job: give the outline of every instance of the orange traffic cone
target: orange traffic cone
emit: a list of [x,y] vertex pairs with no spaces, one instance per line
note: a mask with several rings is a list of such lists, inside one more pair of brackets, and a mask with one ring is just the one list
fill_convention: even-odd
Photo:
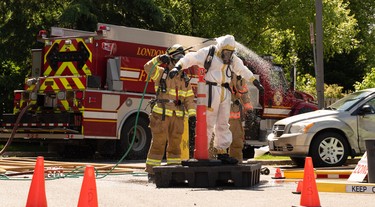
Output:
[[94,167],[90,165],[87,165],[84,174],[84,176],[80,193],[79,201],[77,206],[80,207],[98,207],[98,203],[96,185]]
[[36,162],[32,179],[29,191],[26,207],[32,207],[36,206],[41,207],[47,207],[47,203],[45,189],[44,165],[44,159],[42,156],[38,156]]
[[200,74],[199,76],[197,92],[196,117],[197,115],[195,142],[194,158],[198,160],[209,160],[207,131],[206,112],[207,108],[205,103],[206,97],[205,88],[206,90],[206,82],[205,82],[203,74]]
[[292,192],[294,194],[301,194],[301,193],[303,186],[303,181],[298,181],[297,187],[296,191]]
[[283,179],[286,177],[283,177],[281,172],[280,168],[276,168],[275,176],[271,178],[274,179]]
[[304,172],[303,183],[301,195],[300,204],[301,206],[316,207],[321,206],[320,203],[315,177],[312,160],[311,157],[306,157],[305,161]]

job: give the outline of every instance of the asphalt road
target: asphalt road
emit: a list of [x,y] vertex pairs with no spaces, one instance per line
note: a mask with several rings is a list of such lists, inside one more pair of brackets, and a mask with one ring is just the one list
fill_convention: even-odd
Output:
[[[185,187],[181,188],[157,188],[155,184],[147,183],[147,176],[140,170],[129,174],[113,175],[109,175],[101,179],[95,179],[96,185],[98,202],[99,206],[106,207],[143,206],[147,207],[170,206],[200,206],[204,207],[211,206],[217,207],[244,206],[270,207],[299,206],[301,195],[291,193],[296,190],[297,184],[298,183],[272,179],[276,171],[275,168],[291,168],[291,166],[281,166],[277,165],[267,166],[261,166],[270,168],[270,175],[261,175],[259,184],[250,188],[237,188],[221,187],[206,189],[208,188],[191,188]],[[65,207],[77,206],[82,185],[83,177],[76,178],[67,178],[45,181],[45,188],[48,206]],[[0,180],[0,206],[17,207],[26,205],[31,181],[31,175],[19,177],[17,180]],[[374,206],[374,194],[346,193],[331,193],[319,192],[319,201],[322,206],[343,207]],[[144,165],[144,163],[139,163],[139,165]]]

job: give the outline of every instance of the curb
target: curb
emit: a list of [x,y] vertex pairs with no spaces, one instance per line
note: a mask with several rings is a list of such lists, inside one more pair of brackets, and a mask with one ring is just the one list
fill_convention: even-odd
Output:
[[[261,163],[263,165],[294,165],[294,163],[290,160],[261,160],[253,159],[249,159],[246,161],[243,162],[250,163]],[[355,164],[355,165],[359,162],[360,158],[355,158],[353,159],[349,159],[347,160],[345,165],[351,165]]]
[[[348,179],[352,173],[353,171],[353,169],[331,169],[327,170],[323,169],[324,170],[318,170],[314,169],[315,178],[318,179]],[[303,179],[304,175],[304,170],[302,169],[300,170],[285,170],[283,171],[284,175],[285,178],[290,179]]]
[[325,182],[318,181],[316,182],[319,193],[320,192],[329,192],[348,193],[353,193],[370,194],[374,194],[375,184],[373,183],[360,183],[340,182]]

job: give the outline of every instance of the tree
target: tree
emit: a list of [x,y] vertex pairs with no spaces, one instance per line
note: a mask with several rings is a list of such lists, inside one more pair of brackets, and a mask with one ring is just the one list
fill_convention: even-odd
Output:
[[[294,67],[303,73],[308,73],[314,75],[314,60],[310,37],[309,24],[314,23],[315,7],[314,1],[288,0],[275,1],[271,0],[256,1],[252,0],[244,0],[240,1],[232,0],[220,0],[212,2],[200,0],[190,1],[191,15],[191,35],[206,37],[216,37],[227,34],[233,34],[238,42],[243,44],[258,54],[271,54],[275,57],[275,61],[288,69]],[[360,78],[363,74],[363,70],[357,57],[355,55],[359,52],[350,52],[358,47],[359,42],[355,38],[358,31],[356,27],[357,22],[353,15],[348,8],[348,3],[344,3],[343,0],[324,0],[324,51],[328,83],[344,85],[345,88],[351,88],[355,78]],[[346,78],[338,79],[334,75],[341,72],[344,74],[353,74],[350,79]],[[338,62],[344,60],[349,60],[347,54],[350,55],[351,64],[345,64],[349,61],[343,63],[340,67],[336,66]],[[354,64],[359,67],[353,67]],[[169,2],[177,2],[172,0]],[[340,61],[339,57],[343,57]]]
[[13,90],[21,88],[25,78],[31,67],[31,51],[30,49],[38,46],[36,39],[36,35],[41,29],[50,27],[56,23],[61,10],[65,5],[64,1],[46,0],[42,2],[35,0],[5,0],[0,3],[0,50],[3,51],[0,55],[0,88],[1,94],[0,113],[5,112],[3,111],[10,112],[13,108]]
[[363,66],[368,73],[371,69],[371,68],[375,67],[375,14],[375,5],[373,0],[360,0],[362,1],[354,0],[346,0],[346,2],[349,2],[349,8],[352,15],[354,15],[358,22],[358,27],[359,32],[356,38],[360,41],[359,48],[359,52],[358,60],[363,62]]
[[[305,75],[301,75],[297,76],[297,83],[296,88],[297,90],[305,92],[312,95],[316,98],[317,97],[316,86],[316,78],[308,74],[303,74]],[[327,98],[336,98],[334,99],[342,98],[344,95],[343,91],[343,87],[336,84],[324,84],[324,97]]]
[[375,88],[375,68],[372,68],[370,72],[366,73],[366,74],[363,78],[362,82],[358,82],[358,80],[354,85],[355,90],[360,90],[368,88]]
[[64,9],[60,18],[61,25],[70,28],[90,31],[94,31],[98,22],[134,27],[148,29],[159,30],[163,22],[163,15],[161,11],[152,0],[129,0],[125,1],[117,0],[113,1],[109,0],[96,1],[92,0],[76,0],[70,2],[66,9]]

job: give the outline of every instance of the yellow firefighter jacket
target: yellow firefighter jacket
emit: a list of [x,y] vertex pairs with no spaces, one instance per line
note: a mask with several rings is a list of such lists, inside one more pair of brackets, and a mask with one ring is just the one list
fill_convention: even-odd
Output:
[[[159,66],[163,63],[159,61],[158,57],[154,57],[144,65],[144,69],[147,74],[151,77],[155,84],[156,99],[152,111],[156,113],[168,116],[172,116],[174,112],[178,117],[182,117],[186,112],[189,116],[196,116],[196,106],[194,100],[194,93],[190,83],[186,84],[185,80],[181,76],[177,76],[172,79],[169,78],[168,73],[164,74],[165,68]],[[162,77],[165,77],[165,92],[162,91],[162,87],[161,82]],[[173,69],[174,64],[169,64],[169,68],[166,69],[170,70]]]

